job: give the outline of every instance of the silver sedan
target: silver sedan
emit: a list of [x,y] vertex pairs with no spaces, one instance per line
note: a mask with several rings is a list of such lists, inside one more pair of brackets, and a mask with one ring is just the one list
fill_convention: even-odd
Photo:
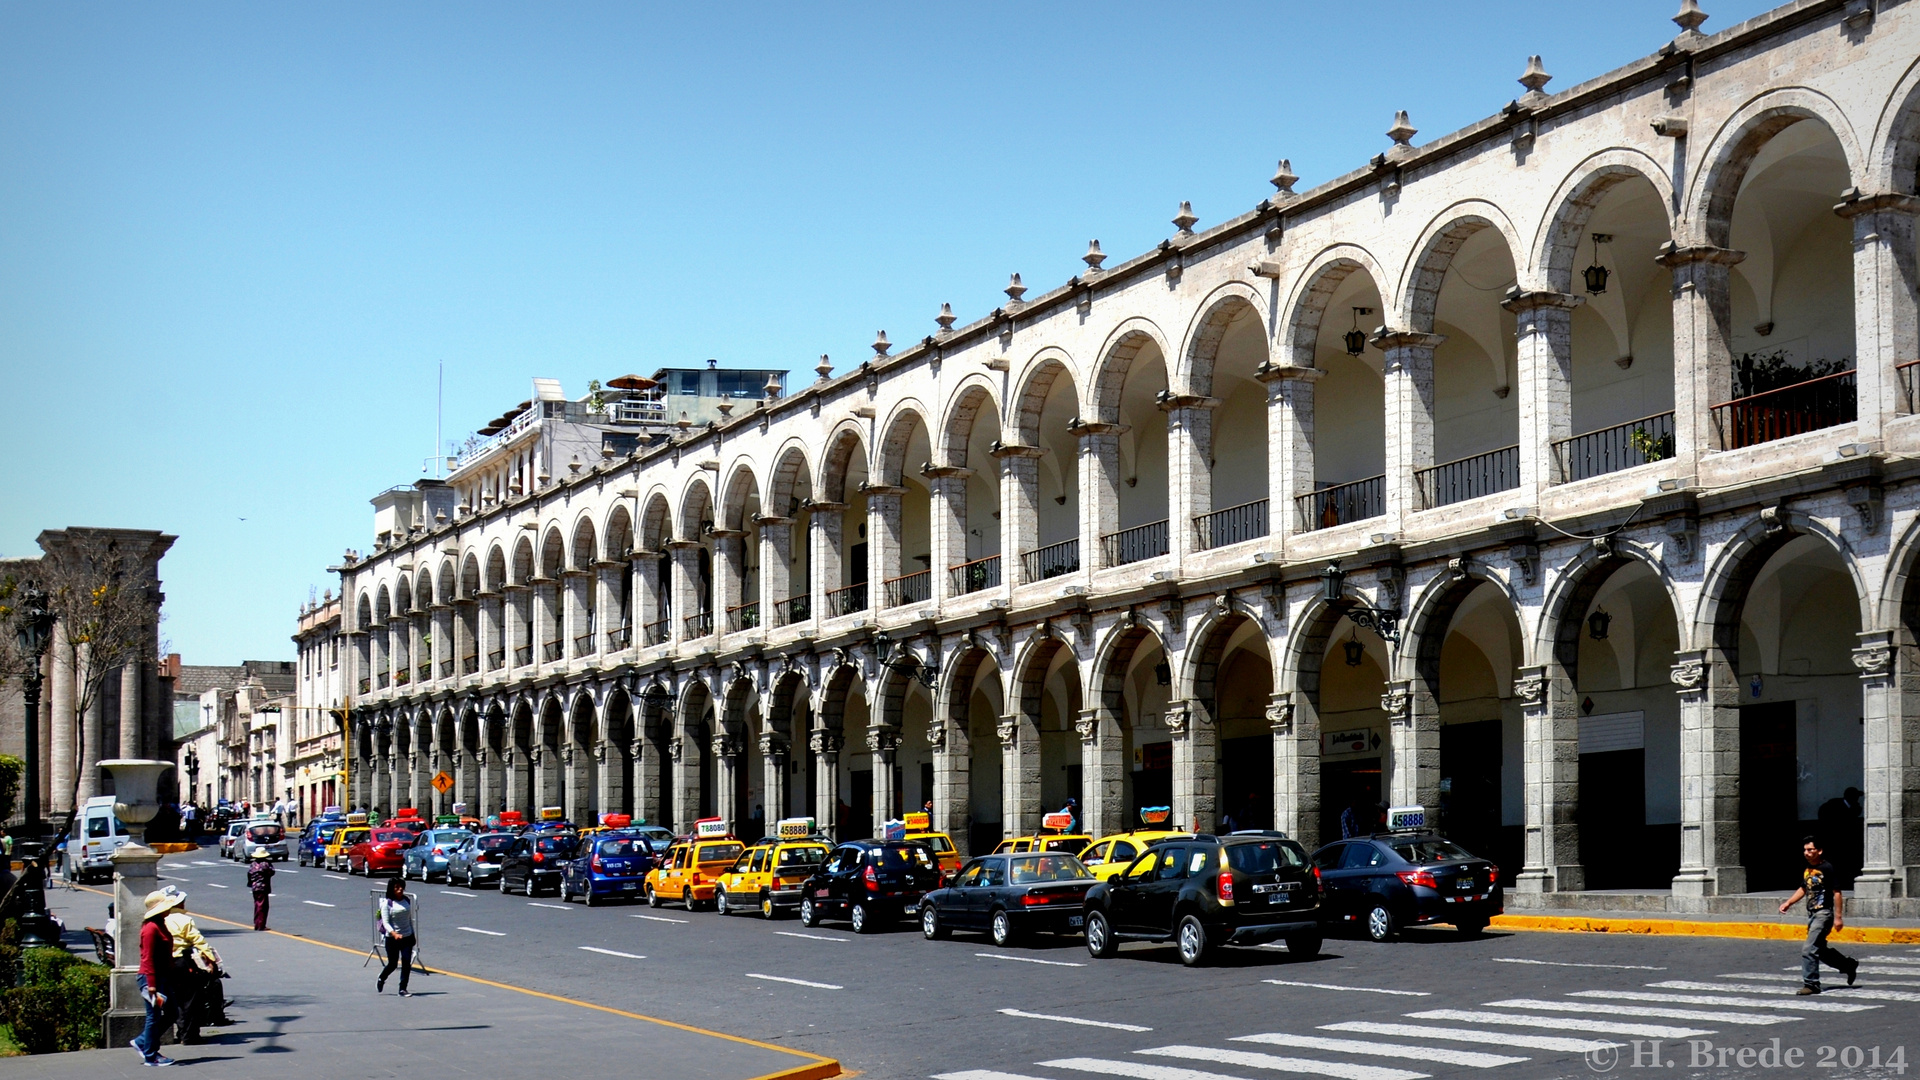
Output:
[[402,879],[416,878],[424,882],[439,877],[452,881],[448,875],[449,859],[453,852],[474,835],[470,831],[462,829],[432,829],[421,832],[412,845],[402,851],[400,874]]

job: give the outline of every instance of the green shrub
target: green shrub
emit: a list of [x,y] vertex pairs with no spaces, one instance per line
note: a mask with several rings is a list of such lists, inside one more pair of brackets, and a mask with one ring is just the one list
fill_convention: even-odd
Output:
[[37,1054],[96,1048],[102,1044],[101,1019],[109,1002],[110,970],[59,949],[35,948],[24,951],[21,964],[22,985],[0,994],[0,1017],[12,1030],[14,1039],[29,1053]]
[[34,986],[50,986],[58,983],[64,971],[73,964],[81,962],[76,955],[62,948],[38,947],[24,950],[22,954],[23,985]]
[[97,1048],[103,1045],[101,1021],[109,1006],[111,971],[104,965],[82,961],[67,968],[63,974],[58,989],[67,1005],[61,1050],[76,1050]]
[[11,820],[19,791],[21,778],[24,770],[24,761],[20,758],[0,753],[0,821]]

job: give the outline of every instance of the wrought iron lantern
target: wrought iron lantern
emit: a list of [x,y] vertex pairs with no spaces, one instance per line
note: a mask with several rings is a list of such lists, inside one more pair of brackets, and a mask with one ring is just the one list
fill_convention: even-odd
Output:
[[1586,619],[1589,638],[1598,641],[1607,639],[1609,635],[1609,628],[1612,616],[1603,609],[1594,609]]
[[1612,234],[1596,233],[1592,234],[1594,244],[1594,263],[1582,272],[1586,289],[1589,294],[1598,295],[1605,293],[1610,272],[1606,266],[1601,263],[1600,246],[1613,240]]
[[1365,307],[1353,307],[1353,326],[1344,336],[1344,343],[1346,351],[1349,355],[1356,356],[1362,355],[1366,342],[1366,334],[1358,326],[1359,315],[1372,313],[1372,309]]
[[1360,667],[1363,661],[1365,652],[1365,646],[1357,640],[1357,636],[1350,636],[1348,641],[1342,643],[1346,665],[1350,667]]
[[927,689],[934,689],[938,672],[937,666],[920,661],[909,649],[897,642],[885,631],[875,632],[873,642],[877,661],[881,665],[914,677]]
[[1329,605],[1336,605],[1355,626],[1372,630],[1384,641],[1394,646],[1399,644],[1398,621],[1401,613],[1392,608],[1378,608],[1343,595],[1345,573],[1337,563],[1331,563],[1320,572],[1324,585],[1324,597]]

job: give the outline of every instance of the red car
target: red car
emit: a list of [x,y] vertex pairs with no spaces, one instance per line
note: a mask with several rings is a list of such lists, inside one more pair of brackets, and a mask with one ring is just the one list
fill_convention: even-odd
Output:
[[376,873],[397,872],[401,866],[403,849],[415,842],[415,834],[411,829],[382,827],[371,831],[368,838],[351,846],[347,853],[348,872],[371,876]]

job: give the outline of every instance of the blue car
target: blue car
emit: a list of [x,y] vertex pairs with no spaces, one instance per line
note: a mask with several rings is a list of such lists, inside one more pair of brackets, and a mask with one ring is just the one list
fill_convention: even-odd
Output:
[[295,857],[298,864],[303,867],[311,866],[318,867],[324,865],[325,849],[335,834],[345,823],[344,818],[312,820],[302,832],[297,841]]
[[580,896],[589,907],[616,897],[636,899],[644,894],[644,878],[653,865],[653,857],[646,839],[628,836],[603,836],[587,838],[572,858],[563,863],[559,890],[563,903]]
[[425,883],[439,878],[450,882],[449,861],[451,854],[474,834],[464,829],[441,828],[422,831],[414,842],[402,852],[400,874],[403,881],[413,877]]

